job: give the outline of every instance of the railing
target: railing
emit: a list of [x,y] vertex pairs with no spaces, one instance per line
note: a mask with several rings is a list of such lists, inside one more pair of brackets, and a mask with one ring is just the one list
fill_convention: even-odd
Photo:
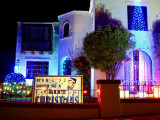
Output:
[[13,89],[11,90],[14,91],[14,94],[12,94],[9,92],[11,91],[6,89],[1,91],[1,102],[28,102],[45,103],[97,103],[97,98],[89,96],[91,91],[95,93],[96,95],[97,90],[71,90],[57,90],[49,89],[45,90],[41,89],[36,89],[32,94],[32,90],[25,91],[21,90]]
[[156,99],[160,98],[160,85],[158,85],[151,83],[127,83],[128,84],[124,83],[126,84],[121,84],[119,88],[120,88],[120,98],[123,99],[141,99],[139,98],[143,99],[141,98],[146,99]]

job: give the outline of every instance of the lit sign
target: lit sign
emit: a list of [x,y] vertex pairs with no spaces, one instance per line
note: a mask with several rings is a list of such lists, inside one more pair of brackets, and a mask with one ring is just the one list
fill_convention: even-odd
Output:
[[83,93],[82,95],[83,87],[83,76],[81,75],[73,75],[55,76],[44,75],[40,75],[38,76],[34,76],[33,91],[33,102],[50,103],[83,103]]

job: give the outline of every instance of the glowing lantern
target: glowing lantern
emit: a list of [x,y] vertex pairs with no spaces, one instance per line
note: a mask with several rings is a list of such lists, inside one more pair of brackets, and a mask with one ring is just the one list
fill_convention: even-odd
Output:
[[138,92],[138,97],[141,98],[145,98],[147,96],[146,92]]
[[160,88],[158,87],[159,88],[155,87],[154,90],[154,97],[156,98],[160,98]]
[[86,94],[87,94],[87,90],[84,90],[83,93]]
[[120,90],[120,98],[129,98],[129,91],[127,90]]
[[96,91],[99,95],[100,93],[100,89],[97,89]]

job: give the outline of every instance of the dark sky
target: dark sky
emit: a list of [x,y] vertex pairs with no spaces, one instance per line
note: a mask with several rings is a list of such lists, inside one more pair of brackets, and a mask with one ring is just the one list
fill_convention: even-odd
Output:
[[1,37],[4,36],[3,43],[4,41],[5,45],[1,46],[1,49],[10,47],[14,47],[16,39],[16,23],[17,21],[30,22],[58,22],[57,16],[73,10],[89,10],[90,0],[50,0],[52,1],[46,0],[37,1],[33,0],[29,1],[30,0],[17,1],[11,2],[7,0],[7,1],[4,2],[2,6],[4,6],[2,10],[1,11],[1,16],[2,23],[1,23],[3,30],[2,28],[3,33]]

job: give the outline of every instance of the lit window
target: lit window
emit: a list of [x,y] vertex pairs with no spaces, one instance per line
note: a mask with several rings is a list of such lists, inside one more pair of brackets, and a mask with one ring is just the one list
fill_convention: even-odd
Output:
[[147,7],[145,6],[127,6],[128,14],[128,29],[131,30],[143,31],[147,31],[148,29],[147,14]]
[[49,63],[47,62],[31,61],[27,61],[27,65],[26,76],[28,78],[33,78],[35,74],[36,75],[48,75],[48,73]]
[[63,37],[65,37],[69,36],[69,24],[67,23],[65,23],[63,30]]

